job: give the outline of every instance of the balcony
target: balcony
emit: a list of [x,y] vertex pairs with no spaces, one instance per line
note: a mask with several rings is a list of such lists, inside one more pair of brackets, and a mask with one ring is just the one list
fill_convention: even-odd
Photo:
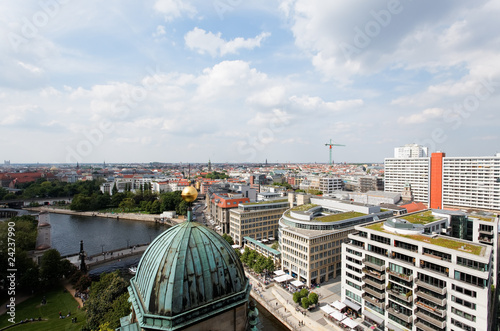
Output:
[[478,241],[481,242],[488,243],[490,244],[494,241],[490,238],[486,237],[480,237],[482,236],[478,237]]
[[401,279],[406,280],[404,281],[411,282],[412,280],[412,276],[410,275],[401,274],[390,270],[388,267],[387,269],[386,269],[389,274]]
[[485,229],[477,231],[481,234],[492,235],[494,235],[494,233],[493,229],[489,231],[488,230],[484,230]]
[[436,329],[434,328],[432,328],[421,322],[417,321],[414,325],[419,329],[423,330],[424,331],[436,331]]
[[370,267],[374,269],[379,271],[383,271],[385,269],[385,265],[378,265],[369,261],[368,261],[365,259],[362,260],[362,261],[365,265]]
[[362,270],[365,275],[363,278],[364,279],[368,276],[375,278],[379,280],[385,280],[385,273],[382,274],[376,271],[371,270],[366,268],[363,268]]
[[434,307],[426,304],[420,301],[417,301],[418,299],[416,300],[415,304],[420,308],[427,311],[437,315],[437,316],[441,318],[445,318],[446,316],[446,310],[440,309],[435,306]]
[[[384,290],[385,288],[385,283],[378,283],[368,278],[364,278],[363,280],[365,283],[366,284],[368,284],[380,290]],[[364,286],[366,285],[362,285]]]
[[388,290],[389,293],[393,295],[406,302],[411,302],[412,298],[412,295],[408,295],[407,297],[407,293],[402,292],[391,289],[392,290]]
[[416,285],[430,290],[439,294],[443,295],[447,293],[447,288],[445,287],[443,288],[435,286],[418,279],[415,280]]
[[419,318],[428,322],[442,329],[446,327],[446,321],[441,321],[423,313],[421,311],[417,311],[415,315]]
[[[385,300],[385,291],[384,293],[380,293],[374,290],[367,287],[366,286],[363,290],[367,293],[371,295],[380,300]],[[363,297],[365,294],[364,292]]]
[[439,306],[444,306],[448,303],[447,302],[446,298],[442,299],[440,299],[428,294],[421,291],[417,291],[416,293],[417,297],[420,297],[432,302]]
[[406,315],[393,308],[388,305],[386,307],[388,313],[392,314],[393,316],[397,317],[407,323],[412,323],[413,319],[412,315]]
[[377,307],[381,309],[385,308],[384,307],[385,300],[382,300],[382,301],[375,298],[373,298],[367,295],[364,295],[363,298],[365,301],[369,302]]

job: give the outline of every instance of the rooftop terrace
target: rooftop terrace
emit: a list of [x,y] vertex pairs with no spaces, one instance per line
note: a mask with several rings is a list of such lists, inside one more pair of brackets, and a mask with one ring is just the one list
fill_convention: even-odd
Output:
[[315,221],[328,222],[335,222],[344,220],[348,219],[362,216],[366,216],[367,215],[363,213],[350,211],[351,212],[347,212],[329,215],[316,218]]
[[278,199],[280,200],[275,200],[263,201],[253,202],[243,203],[242,205],[246,206],[255,205],[268,204],[275,203],[279,203],[288,202],[288,199]]
[[315,204],[305,204],[303,205],[297,206],[291,209],[293,211],[299,211],[304,212],[309,210],[320,205]]
[[431,210],[421,212],[417,213],[403,216],[398,218],[406,220],[411,223],[414,224],[421,224],[423,225],[434,222],[439,220],[439,218],[434,217]]
[[467,242],[457,239],[451,237],[437,236],[434,235],[433,237],[424,235],[408,235],[400,234],[385,230],[383,226],[384,222],[378,222],[364,227],[365,228],[377,231],[383,232],[418,241],[420,241],[439,246],[460,251],[480,256],[484,255],[482,246]]

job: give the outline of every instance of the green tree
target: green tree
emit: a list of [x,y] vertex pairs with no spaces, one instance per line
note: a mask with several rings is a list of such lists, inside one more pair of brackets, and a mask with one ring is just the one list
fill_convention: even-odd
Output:
[[300,293],[301,297],[307,297],[309,293],[309,291],[305,288],[304,288],[300,290]]
[[301,300],[301,305],[304,309],[308,309],[310,305],[310,302],[308,298],[307,297],[303,297]]
[[278,250],[279,246],[279,243],[278,242],[274,242],[271,247],[272,248],[276,250]]
[[150,203],[150,207],[149,212],[152,214],[160,214],[161,212],[161,205],[159,201],[160,200],[155,200],[153,203],[147,202]]
[[8,191],[2,187],[0,187],[0,200],[3,200],[6,194],[7,196],[8,192]]
[[313,292],[311,292],[308,297],[310,302],[310,304],[315,305],[318,303],[319,298],[317,294]]
[[275,271],[275,264],[272,258],[271,257],[267,257],[265,263],[265,270],[266,268],[267,272],[272,273]]
[[112,188],[112,195],[114,195],[118,193],[118,189],[115,181]]
[[223,239],[225,239],[230,245],[234,245],[234,241],[232,237],[229,235],[225,233],[222,235]]
[[92,282],[91,278],[87,275],[81,275],[81,276],[77,282],[76,281],[75,288],[76,290],[82,292],[86,290],[87,290],[88,287],[91,286]]
[[127,211],[128,211],[134,208],[135,207],[135,203],[133,199],[131,198],[126,198],[122,200],[119,205],[119,208],[121,208]]
[[253,269],[256,273],[262,273],[264,270],[266,266],[266,258],[262,255],[259,254],[256,259],[254,264]]
[[293,300],[295,303],[299,303],[299,302],[301,299],[302,298],[299,291],[295,292],[293,294]]
[[120,318],[121,318],[130,314],[131,310],[130,306],[130,302],[128,302],[129,297],[129,293],[125,292],[112,302],[110,311],[109,309],[104,316],[103,321],[110,324],[107,324],[114,330],[120,326]]
[[[92,330],[98,329],[101,324],[106,322],[105,317],[112,308],[113,310],[113,305],[114,301],[127,291],[127,282],[119,276],[119,271],[107,274],[101,274],[99,282],[93,282],[90,288],[89,294],[89,298],[86,302],[85,306],[87,310],[87,327]],[[124,315],[119,316],[123,317]]]
[[48,287],[52,287],[58,284],[63,274],[63,270],[60,253],[55,249],[50,249],[43,254],[41,259],[40,268],[40,277],[43,284]]

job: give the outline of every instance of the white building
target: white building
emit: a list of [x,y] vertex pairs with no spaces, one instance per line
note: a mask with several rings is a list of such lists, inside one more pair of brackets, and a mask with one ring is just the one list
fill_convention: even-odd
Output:
[[416,201],[427,203],[429,202],[430,164],[430,157],[422,157],[420,158],[408,158],[404,159],[400,158],[386,158],[384,162],[385,168],[384,176],[385,180],[384,185],[384,191],[389,192],[400,193],[404,192],[404,188],[407,183],[411,184],[412,191]]
[[414,158],[427,157],[428,155],[428,148],[417,144],[407,144],[404,146],[400,147],[396,147],[394,150],[394,158]]
[[492,276],[497,270],[493,265],[493,246],[441,235],[439,233],[451,233],[450,217],[437,211],[427,211],[368,225],[355,227],[356,232],[349,235],[349,243],[342,244],[342,301],[353,310],[362,315],[368,323],[384,326],[387,330],[492,330],[494,318],[495,296],[491,285],[495,285]]
[[320,177],[319,180],[319,190],[324,194],[328,194],[333,192],[336,191],[342,190],[344,187],[344,183],[341,178],[337,177]]

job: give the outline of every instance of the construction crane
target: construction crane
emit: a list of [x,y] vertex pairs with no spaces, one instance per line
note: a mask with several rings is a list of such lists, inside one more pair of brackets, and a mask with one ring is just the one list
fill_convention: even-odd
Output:
[[338,144],[334,144],[332,141],[332,139],[330,139],[330,143],[326,143],[325,146],[329,146],[329,164],[332,165],[332,147],[335,146],[344,146],[346,145]]

